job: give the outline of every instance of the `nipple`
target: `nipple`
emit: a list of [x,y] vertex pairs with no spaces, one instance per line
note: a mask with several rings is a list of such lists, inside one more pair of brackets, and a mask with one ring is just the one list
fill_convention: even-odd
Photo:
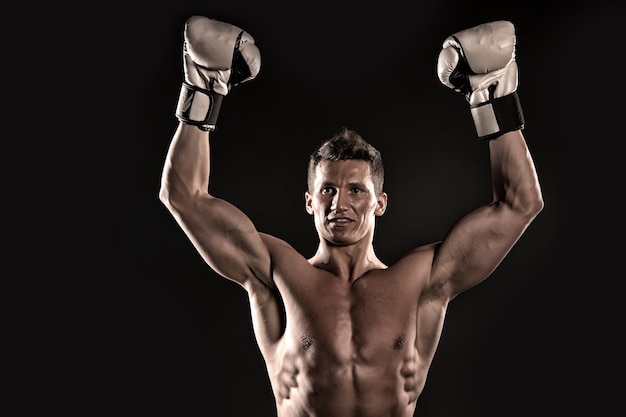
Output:
[[405,343],[405,335],[403,334],[396,339],[394,345],[393,344],[393,349],[396,351],[398,351],[402,350]]
[[304,335],[306,336],[302,336],[300,340],[302,349],[305,351],[309,350],[313,345],[314,344],[312,339],[308,336]]

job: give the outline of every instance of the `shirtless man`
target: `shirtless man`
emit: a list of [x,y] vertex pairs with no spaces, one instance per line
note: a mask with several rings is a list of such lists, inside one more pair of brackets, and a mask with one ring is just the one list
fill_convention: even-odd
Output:
[[439,341],[448,303],[457,295],[481,282],[492,273],[544,206],[537,175],[522,132],[524,121],[517,93],[517,71],[514,26],[508,21],[491,22],[461,31],[446,39],[438,59],[437,72],[441,83],[466,97],[479,139],[488,140],[494,200],[460,218],[441,241],[411,249],[393,265],[387,265],[376,255],[373,245],[376,218],[385,214],[388,196],[383,190],[384,172],[380,153],[353,131],[344,128],[311,155],[305,199],[306,211],[312,216],[320,240],[316,253],[308,260],[285,241],[259,231],[240,209],[209,193],[210,161],[210,135],[215,127],[221,101],[233,87],[256,77],[260,69],[260,53],[251,35],[233,25],[194,15],[185,23],[183,57],[185,76],[176,112],[179,121],[164,164],[160,198],[209,266],[218,274],[242,286],[248,294],[255,336],[265,361],[279,417],[413,416]]

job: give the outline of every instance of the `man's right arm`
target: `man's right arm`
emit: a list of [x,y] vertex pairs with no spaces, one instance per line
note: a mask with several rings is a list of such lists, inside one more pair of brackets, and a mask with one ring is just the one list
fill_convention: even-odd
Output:
[[[270,255],[250,219],[235,206],[209,194],[210,160],[210,136],[215,127],[222,100],[233,86],[252,79],[257,75],[260,68],[260,55],[252,37],[246,32],[235,26],[199,16],[194,16],[185,23],[183,59],[185,77],[176,111],[179,124],[170,144],[162,174],[159,198],[172,214],[199,253],[211,268],[221,275],[246,287],[251,283],[263,282],[266,286],[270,284]],[[255,276],[258,280],[249,280]]]
[[205,132],[196,127],[181,122],[171,142],[164,166],[159,197],[191,241],[199,253],[211,268],[221,275],[246,286],[250,278],[255,277],[268,285],[270,270],[270,256],[257,231],[249,218],[233,205],[208,193],[210,162],[209,132]]

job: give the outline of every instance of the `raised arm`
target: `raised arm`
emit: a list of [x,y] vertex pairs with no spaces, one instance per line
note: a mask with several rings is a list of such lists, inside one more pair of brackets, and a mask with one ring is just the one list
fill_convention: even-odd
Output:
[[515,54],[515,33],[513,25],[505,20],[477,26],[454,34],[445,41],[438,61],[438,75],[443,84],[465,95],[469,103],[478,138],[489,141],[493,195],[493,202],[469,213],[454,224],[439,246],[434,259],[431,278],[431,282],[444,289],[446,295],[451,298],[463,291],[474,286],[489,276],[500,263],[543,207],[543,200],[536,170],[522,132],[524,118],[517,92],[518,76]]
[[208,265],[221,275],[245,286],[255,277],[265,284],[269,284],[270,256],[258,233],[249,218],[232,204],[209,194],[210,160],[210,133],[215,127],[222,99],[227,95],[231,87],[254,78],[260,70],[260,55],[252,36],[235,26],[195,15],[185,24],[183,59],[185,77],[176,111],[179,125],[172,139],[163,168],[159,198],[171,213]]

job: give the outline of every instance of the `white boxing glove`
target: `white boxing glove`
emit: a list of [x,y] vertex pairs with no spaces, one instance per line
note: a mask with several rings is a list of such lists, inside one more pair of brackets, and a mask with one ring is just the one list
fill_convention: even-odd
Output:
[[482,139],[492,139],[510,131],[523,129],[525,121],[517,92],[518,82],[518,68],[515,59],[516,34],[513,24],[508,21],[495,21],[476,26],[456,33],[446,39],[438,58],[437,69],[438,76],[442,84],[464,95],[469,103],[472,116],[478,137]]
[[251,35],[236,26],[201,16],[193,16],[185,23],[183,53],[184,79],[175,113],[177,118],[184,123],[194,125],[206,131],[215,129],[223,97],[227,95],[232,87],[255,78],[260,70],[260,52]]

